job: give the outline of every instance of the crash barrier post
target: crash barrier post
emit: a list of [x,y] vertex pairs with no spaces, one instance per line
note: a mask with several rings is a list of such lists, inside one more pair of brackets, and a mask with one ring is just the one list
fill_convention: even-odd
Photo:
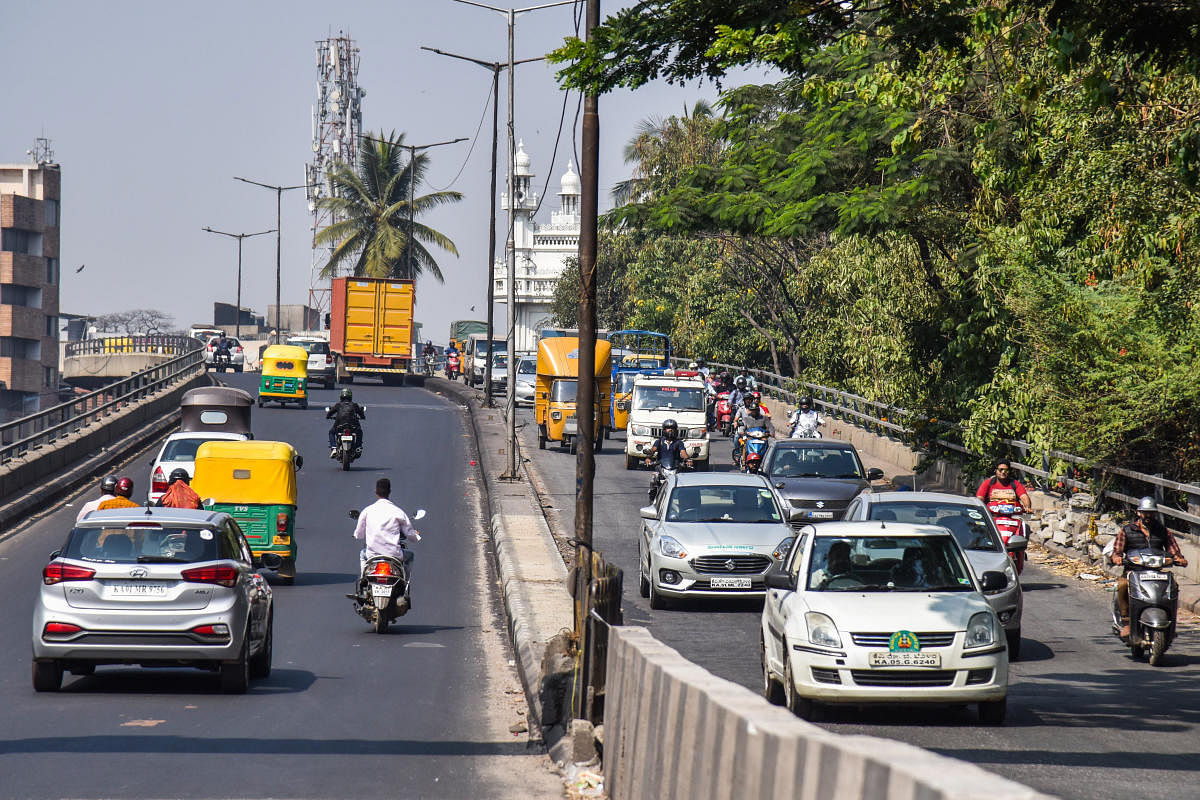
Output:
[[772,800],[875,800],[985,797],[991,800],[1031,800],[1047,796],[972,765],[895,741],[871,737],[837,735],[802,720],[747,689],[709,673],[653,638],[643,627],[614,627],[609,631],[608,698],[605,705],[604,786],[610,800],[661,798]]
[[[184,351],[176,357],[101,388],[49,408],[0,425],[0,466],[51,445],[60,439],[104,420],[124,407],[141,400],[161,390],[187,374],[204,369],[204,351],[198,340],[182,337],[117,337],[128,338],[178,340],[174,342],[143,342],[142,346],[179,348]],[[72,355],[71,344],[103,349],[105,340],[92,340],[85,342],[73,342],[68,345],[68,355]]]
[[622,604],[623,571],[617,566],[606,561],[600,553],[592,551],[591,556],[591,579],[589,583],[579,684],[582,690],[576,715],[593,723],[599,723],[603,718],[610,628],[623,625]]
[[[1033,485],[1049,491],[1051,482],[1061,484],[1066,490],[1083,490],[1092,493],[1098,510],[1105,499],[1136,505],[1141,494],[1161,495],[1163,490],[1175,492],[1177,497],[1159,505],[1161,514],[1186,524],[1174,530],[1200,545],[1200,485],[1172,480],[1111,465],[1095,464],[1080,456],[1055,450],[1042,453],[1038,467],[1028,463],[1036,450],[1030,442],[1002,438],[1000,442],[1016,457],[1009,464]],[[859,395],[761,370],[744,368],[718,362],[708,362],[712,370],[727,370],[732,374],[746,373],[754,377],[764,394],[794,405],[801,391],[813,397],[814,404],[831,417],[847,421],[880,436],[895,438],[924,451],[935,449],[954,454],[958,458],[983,458],[950,437],[960,437],[964,427],[958,423],[925,419],[903,408],[870,400]],[[1067,464],[1070,475],[1054,475],[1051,459]],[[686,357],[672,357],[673,365],[683,367],[692,359]],[[923,431],[919,441],[918,427]]]

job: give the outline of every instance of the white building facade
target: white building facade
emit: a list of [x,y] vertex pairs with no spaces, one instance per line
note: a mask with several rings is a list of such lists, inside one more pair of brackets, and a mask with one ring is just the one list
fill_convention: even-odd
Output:
[[[522,141],[515,156],[514,187],[515,315],[515,351],[533,351],[536,347],[539,331],[551,325],[551,303],[557,282],[563,271],[567,257],[577,257],[581,223],[580,218],[581,181],[571,161],[560,182],[559,209],[551,213],[549,224],[539,224],[533,218],[538,206],[538,198],[531,185],[534,175],[530,168],[531,159],[524,150]],[[505,258],[495,264],[494,300],[507,304],[508,254],[506,245]],[[509,207],[509,197],[504,193],[500,204],[506,212]]]

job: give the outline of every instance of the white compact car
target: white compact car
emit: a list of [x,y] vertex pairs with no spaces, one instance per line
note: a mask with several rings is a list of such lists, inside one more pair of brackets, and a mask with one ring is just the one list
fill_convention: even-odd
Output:
[[1005,575],[988,570],[977,579],[954,536],[943,527],[892,522],[831,522],[801,528],[782,569],[768,574],[761,623],[761,652],[765,696],[774,703],[785,703],[797,715],[812,719],[820,703],[977,703],[981,722],[1002,725],[1006,714],[1008,659],[1004,628],[983,593],[1006,585]]
[[221,440],[228,441],[245,440],[250,437],[243,434],[211,431],[188,431],[170,434],[163,443],[150,468],[150,482],[147,498],[150,504],[156,503],[169,487],[168,480],[171,473],[177,468],[184,468],[190,477],[194,476],[195,457],[199,447],[203,442]]

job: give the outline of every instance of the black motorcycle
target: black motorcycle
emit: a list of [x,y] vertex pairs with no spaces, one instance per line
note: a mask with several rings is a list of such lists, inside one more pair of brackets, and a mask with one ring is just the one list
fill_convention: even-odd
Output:
[[[1148,653],[1150,665],[1160,666],[1164,654],[1175,638],[1177,613],[1179,599],[1177,583],[1168,568],[1172,565],[1172,558],[1164,551],[1155,547],[1126,552],[1124,562],[1128,570],[1129,615],[1130,635],[1124,642],[1130,648],[1134,659]],[[1112,607],[1113,633],[1119,636],[1122,621],[1117,595],[1114,591]]]
[[232,367],[232,359],[230,350],[227,348],[219,348],[214,352],[213,361],[214,367],[216,371],[223,373],[228,369]]
[[648,491],[649,504],[654,503],[661,488],[667,479],[686,467],[686,461],[676,458],[672,453],[662,457],[657,454],[649,460],[654,471]]
[[[389,623],[407,613],[410,607],[410,577],[404,560],[376,554],[366,560],[361,570],[355,593],[345,595],[354,601],[355,612],[373,625],[376,633],[386,633]],[[423,508],[415,513],[411,520],[416,521],[426,516]],[[350,510],[350,517],[356,519],[359,515],[359,510]]]
[[[335,445],[336,451],[334,456],[341,464],[343,471],[349,471],[351,463],[362,455],[362,448],[361,433],[349,426],[342,426],[337,431],[335,437]],[[330,408],[326,407],[325,412],[329,414]]]

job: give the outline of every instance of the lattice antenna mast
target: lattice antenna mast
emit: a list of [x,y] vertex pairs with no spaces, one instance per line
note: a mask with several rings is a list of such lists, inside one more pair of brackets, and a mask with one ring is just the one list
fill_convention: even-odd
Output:
[[312,147],[315,159],[306,166],[306,177],[308,204],[312,219],[313,246],[310,279],[309,305],[321,312],[330,311],[330,283],[320,277],[321,270],[332,255],[333,245],[318,245],[314,239],[320,231],[337,221],[332,212],[319,208],[319,201],[334,194],[327,176],[333,164],[340,161],[356,167],[362,132],[361,102],[366,92],[358,85],[359,51],[352,39],[340,32],[337,36],[316,42],[318,77],[317,87],[318,97],[312,111]]

